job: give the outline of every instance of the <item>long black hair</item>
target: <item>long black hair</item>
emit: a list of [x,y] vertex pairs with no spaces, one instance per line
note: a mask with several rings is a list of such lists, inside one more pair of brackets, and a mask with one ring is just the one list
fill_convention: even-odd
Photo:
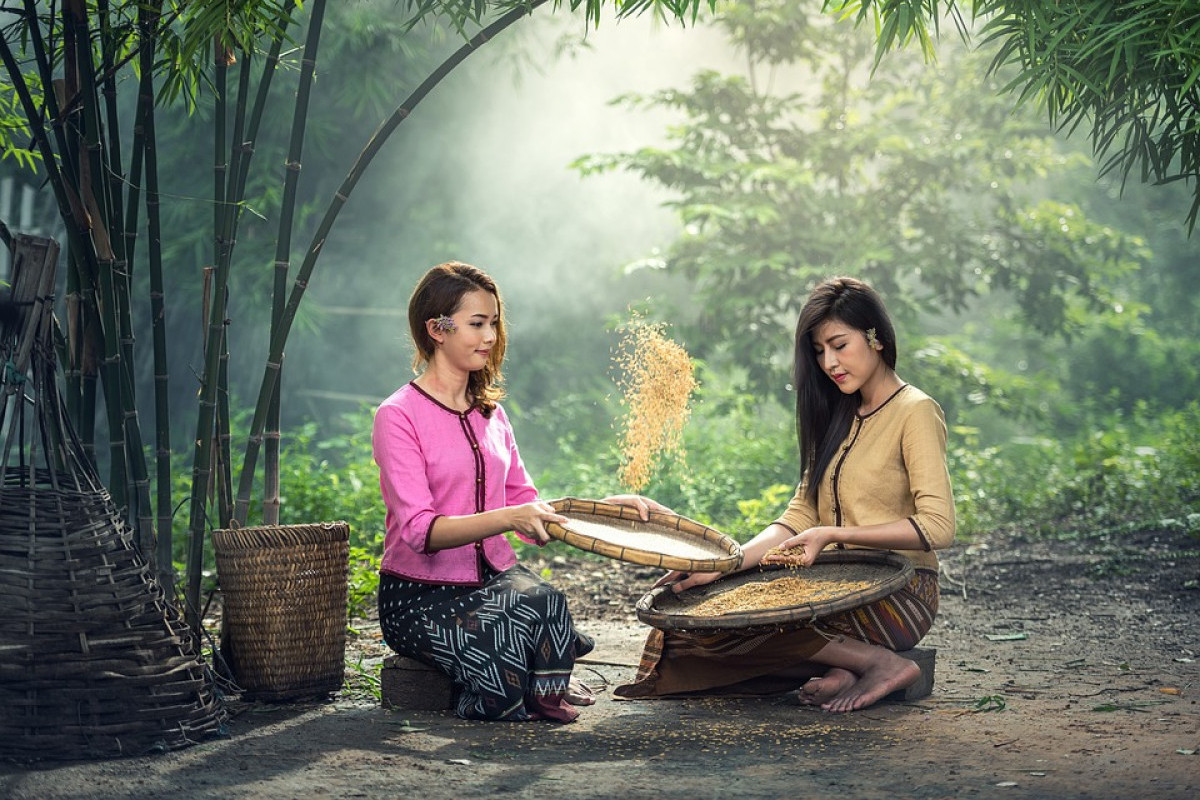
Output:
[[820,482],[849,431],[861,398],[859,393],[844,394],[828,376],[818,361],[812,337],[815,329],[827,321],[836,320],[852,328],[865,332],[874,328],[876,340],[882,345],[881,356],[890,368],[895,369],[897,354],[895,331],[881,298],[868,284],[853,278],[837,277],[822,282],[814,288],[801,311],[796,328],[793,370],[793,378],[797,393],[796,406],[796,427],[800,451],[801,475],[807,482],[807,495],[815,501]]

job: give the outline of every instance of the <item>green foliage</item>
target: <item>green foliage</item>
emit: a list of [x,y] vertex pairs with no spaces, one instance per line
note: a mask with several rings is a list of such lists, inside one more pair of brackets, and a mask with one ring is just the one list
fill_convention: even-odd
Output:
[[371,413],[345,415],[342,426],[349,432],[344,435],[318,439],[319,429],[315,422],[304,425],[289,440],[280,457],[280,520],[282,524],[308,522],[345,520],[350,526],[349,616],[363,616],[375,599],[385,524],[385,510],[380,495],[378,469],[374,464],[371,447]]
[[[490,3],[483,0],[406,0],[403,4],[410,14],[410,25],[425,20],[442,20],[461,35],[466,36],[493,16],[512,13],[530,14],[535,9],[545,4],[548,0],[494,0]],[[702,7],[712,7],[717,0],[625,0],[612,4],[617,19],[645,14],[664,20],[679,20],[694,19]],[[553,8],[568,8],[574,12],[581,12],[590,25],[599,25],[605,4],[604,0],[553,0]]]
[[[698,405],[696,422],[690,426],[685,437],[686,454],[667,468],[651,486],[647,493],[686,516],[691,516],[743,541],[761,530],[756,524],[766,517],[781,511],[799,479],[798,457],[793,423],[789,415],[772,403],[747,402],[737,406],[715,404],[702,410]],[[760,505],[779,494],[774,488],[781,485],[792,487],[773,511]],[[747,498],[753,499],[750,507],[742,508]]]
[[[872,77],[868,72],[872,40],[849,27],[810,21],[787,28],[760,53],[748,49],[767,37],[760,31],[748,36],[745,14],[736,4],[716,22],[747,50],[748,74],[697,73],[689,88],[621,99],[626,105],[661,107],[683,116],[668,132],[670,148],[650,147],[622,154],[584,157],[575,165],[586,174],[613,169],[629,170],[670,191],[685,234],[670,247],[664,266],[694,285],[699,318],[684,334],[702,345],[694,354],[720,368],[732,363],[747,370],[751,386],[784,397],[791,330],[809,286],[832,273],[855,275],[876,285],[900,323],[913,323],[924,311],[963,312],[976,298],[998,291],[1013,297],[1026,326],[1043,334],[1069,334],[1113,307],[1115,283],[1147,257],[1142,240],[1088,220],[1078,206],[1037,196],[1046,181],[1074,163],[1076,156],[1059,150],[1043,125],[1000,102],[979,54],[951,53],[937,72],[895,53]],[[782,60],[796,61],[790,84],[807,86],[804,92],[778,94],[759,88],[774,85]],[[804,15],[793,2],[753,3],[753,10],[774,10],[765,20]]]
[[1037,418],[1040,414],[1034,403],[1049,388],[1037,380],[994,367],[954,345],[948,336],[917,340],[911,353],[903,352],[897,366],[904,378],[938,400],[950,423],[968,424],[979,410],[1025,420]]
[[741,516],[737,523],[726,526],[726,532],[741,542],[747,541],[778,518],[795,493],[797,486],[789,484],[777,484],[766,487],[757,498],[739,501],[738,510]]
[[342,691],[350,698],[378,704],[382,699],[382,687],[378,664],[367,663],[361,652],[352,662],[348,656],[346,662],[346,678]]
[[1194,228],[1200,208],[1200,81],[1200,5],[1194,0],[1086,0],[1068,3],[1051,3],[1035,0],[826,0],[825,6],[861,20],[873,19],[877,40],[877,62],[890,49],[916,37],[928,58],[933,50],[930,30],[945,13],[953,16],[964,36],[968,27],[961,21],[964,10],[984,21],[979,39],[997,46],[991,69],[995,71],[1014,66],[1017,71],[1006,87],[1020,103],[1033,100],[1043,107],[1051,123],[1065,132],[1088,126],[1093,149],[1103,159],[1102,172],[1117,172],[1123,181],[1131,175],[1161,183],[1184,180],[1192,185],[1192,202],[1187,217],[1189,231]]
[[969,536],[1005,526],[1033,534],[1058,536],[1095,535],[1130,525],[1156,528],[1189,535],[1200,522],[1200,404],[1194,402],[1176,412],[1156,413],[1141,405],[1129,417],[1116,413],[1092,421],[1091,430],[1072,440],[1044,438],[1017,441],[976,450],[969,439],[954,444],[950,453],[961,532]]
[[281,453],[280,477],[281,493],[280,523],[343,520],[351,524],[351,545],[372,548],[384,531],[384,511],[380,497],[378,470],[373,461],[371,442],[371,416],[369,412],[344,415],[341,426],[348,432],[340,435],[317,438],[320,430],[316,423],[307,423],[290,435]]
[[20,99],[15,86],[0,74],[0,159],[11,160],[20,168],[32,170],[36,168],[40,155],[36,149],[29,147],[29,134],[28,123],[23,113]]
[[948,457],[955,494],[956,513],[959,534],[968,539],[994,529],[1020,527],[1036,521],[1056,484],[1062,477],[1053,461],[1057,446],[1053,440],[1018,440],[1001,446],[981,447],[973,440],[972,431],[960,427],[951,429]]
[[979,698],[974,704],[973,711],[985,713],[1003,711],[1007,709],[1007,699],[1002,695],[990,695]]

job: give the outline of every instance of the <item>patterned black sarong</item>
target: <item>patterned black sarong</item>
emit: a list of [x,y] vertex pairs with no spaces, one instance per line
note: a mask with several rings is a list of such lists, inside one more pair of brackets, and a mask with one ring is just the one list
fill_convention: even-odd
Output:
[[379,602],[380,622],[385,641],[396,652],[434,666],[452,678],[458,690],[457,713],[467,719],[516,721],[542,719],[570,722],[580,713],[565,698],[575,659],[593,650],[593,640],[575,629],[563,594],[520,564],[500,573],[492,573],[482,586],[432,585],[408,580],[384,573],[380,575]]

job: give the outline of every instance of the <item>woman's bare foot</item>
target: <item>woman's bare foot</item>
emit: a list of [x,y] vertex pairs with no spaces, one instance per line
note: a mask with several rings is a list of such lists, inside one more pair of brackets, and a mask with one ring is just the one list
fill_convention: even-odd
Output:
[[594,691],[587,685],[578,679],[573,677],[569,681],[568,688],[564,698],[571,704],[581,706],[586,706],[594,704],[596,700]]
[[804,705],[822,705],[828,702],[841,693],[851,688],[858,678],[853,672],[837,667],[831,667],[824,675],[811,678],[794,694],[797,702]]
[[921,674],[920,668],[915,662],[899,656],[885,648],[875,648],[879,652],[858,679],[827,701],[821,704],[823,710],[833,713],[843,713],[868,707],[893,692],[907,687],[919,679]]

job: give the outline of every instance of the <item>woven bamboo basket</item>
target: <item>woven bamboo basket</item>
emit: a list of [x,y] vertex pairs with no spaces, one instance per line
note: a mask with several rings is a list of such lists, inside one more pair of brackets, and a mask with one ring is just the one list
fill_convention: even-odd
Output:
[[[749,632],[802,627],[822,618],[864,606],[882,599],[901,589],[912,579],[914,568],[910,560],[891,551],[852,550],[825,551],[811,566],[798,568],[776,565],[764,566],[722,577],[711,583],[676,594],[669,586],[657,587],[642,597],[635,606],[636,615],[643,622],[661,630],[703,632],[734,630]],[[820,601],[797,597],[782,605],[733,610],[713,615],[697,615],[693,610],[703,602],[743,587],[765,584],[789,574],[827,585]]]
[[212,535],[223,604],[222,654],[245,698],[278,703],[336,692],[343,685],[347,614],[349,525],[343,522],[218,529]]
[[550,503],[558,513],[570,519],[567,524],[548,523],[546,529],[550,536],[580,549],[625,562],[674,570],[727,572],[738,567],[742,559],[742,550],[735,540],[710,527],[673,513],[651,512],[648,521],[641,520],[636,509],[621,505],[568,497]]
[[179,613],[166,599],[134,543],[133,535],[104,491],[81,490],[26,480],[30,475],[10,470],[0,491],[0,685],[0,753],[9,758],[48,759],[104,758],[176,749],[224,732],[225,714],[214,691],[211,674],[194,649],[191,636]]
[[54,355],[52,310],[57,244],[49,239],[20,235],[7,241],[13,256],[12,299],[16,309],[0,325],[0,567],[0,758],[28,760],[102,758],[178,749],[223,733],[226,717],[209,668],[198,653],[193,634],[156,580],[134,533],[102,483],[70,423],[58,390]]

